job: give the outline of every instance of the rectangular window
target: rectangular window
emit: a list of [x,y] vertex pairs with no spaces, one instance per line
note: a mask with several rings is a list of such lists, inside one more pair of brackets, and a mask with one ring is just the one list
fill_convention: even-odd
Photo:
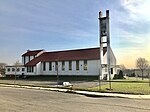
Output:
[[16,71],[15,70],[15,68],[12,68],[12,72]]
[[34,67],[32,65],[31,67],[27,67],[27,72],[34,72]]
[[79,70],[79,60],[77,60],[76,63],[76,70]]
[[111,68],[111,74],[113,74],[113,68]]
[[10,68],[8,68],[7,71],[10,72]]
[[72,61],[69,61],[69,70],[72,70]]
[[17,68],[17,72],[21,71],[20,70],[20,68]]
[[65,61],[62,61],[62,71],[66,70],[65,69]]
[[55,62],[55,71],[59,70],[58,69],[58,62]]
[[24,58],[24,66],[26,62],[25,63],[26,60],[24,55],[23,60]]
[[25,68],[22,68],[22,71],[25,71]]
[[29,57],[29,62],[30,60],[30,55]]
[[46,62],[43,62],[43,71],[47,70],[46,69]]
[[52,62],[49,62],[49,71],[52,71]]
[[87,70],[87,60],[84,60],[84,70]]

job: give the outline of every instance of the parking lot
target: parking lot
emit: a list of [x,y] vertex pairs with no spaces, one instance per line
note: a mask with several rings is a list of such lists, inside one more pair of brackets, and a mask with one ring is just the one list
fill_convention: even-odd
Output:
[[[48,86],[56,86],[57,85],[57,81],[36,81],[22,80],[0,80],[0,83],[12,84],[16,84],[29,85],[33,85]],[[69,81],[74,87],[78,87],[85,88],[95,87],[99,85],[98,81],[96,80],[92,80],[94,81]],[[101,84],[106,84],[104,82]]]

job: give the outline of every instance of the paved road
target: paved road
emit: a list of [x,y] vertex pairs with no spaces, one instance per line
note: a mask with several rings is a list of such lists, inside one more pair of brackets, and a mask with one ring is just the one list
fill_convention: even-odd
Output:
[[65,93],[56,92],[40,90],[27,89],[17,88],[10,88],[0,87],[0,112],[150,112],[150,100],[139,100],[131,99],[113,98],[107,97],[97,98],[93,98],[80,95]]

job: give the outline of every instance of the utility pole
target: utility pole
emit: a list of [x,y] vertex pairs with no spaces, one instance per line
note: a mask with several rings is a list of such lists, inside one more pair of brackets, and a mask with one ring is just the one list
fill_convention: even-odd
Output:
[[[109,10],[106,10],[106,17],[102,17],[102,13],[100,10],[99,15],[99,21],[100,35],[99,34],[100,38],[100,73],[101,77],[103,75],[102,72],[102,65],[107,64],[107,73],[108,71],[107,79],[109,79],[109,87],[110,91],[112,89],[111,84],[111,77],[110,70],[111,72],[110,66],[111,68],[110,61],[110,39],[109,24]],[[106,50],[107,52],[107,63],[105,63],[103,62],[104,56],[104,52],[105,54],[104,48],[108,49]]]
[[148,78],[149,88],[150,86],[150,65],[148,68]]
[[102,59],[101,52],[103,51],[102,47],[103,48],[102,44],[100,43],[102,43],[101,32],[101,26],[100,28],[101,24],[100,19],[102,16],[102,12],[100,10],[99,15],[99,19],[98,17],[99,21],[99,25],[100,31],[99,29],[99,34],[100,42],[99,40],[100,44],[100,63],[99,76],[98,78],[99,82],[99,92],[101,89],[101,85],[102,71]]
[[57,87],[59,83],[59,77],[58,70],[59,72],[58,67],[59,69],[58,65],[58,61],[54,62],[57,64],[55,64],[57,75]]
[[19,65],[19,61],[16,61],[15,64],[15,74],[14,78],[15,76],[14,85],[16,81],[17,70]]

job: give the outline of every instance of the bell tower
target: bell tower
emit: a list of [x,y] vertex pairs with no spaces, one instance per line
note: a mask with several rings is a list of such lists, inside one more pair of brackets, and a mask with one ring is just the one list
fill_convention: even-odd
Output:
[[[104,78],[104,76],[107,80],[111,80],[110,71],[111,73],[110,68],[110,39],[109,24],[109,10],[106,10],[106,17],[104,17],[103,18],[102,13],[100,10],[99,15],[99,29],[100,45],[100,75],[101,75],[100,77]],[[104,72],[104,68],[106,72],[107,70],[107,73],[102,73]]]

